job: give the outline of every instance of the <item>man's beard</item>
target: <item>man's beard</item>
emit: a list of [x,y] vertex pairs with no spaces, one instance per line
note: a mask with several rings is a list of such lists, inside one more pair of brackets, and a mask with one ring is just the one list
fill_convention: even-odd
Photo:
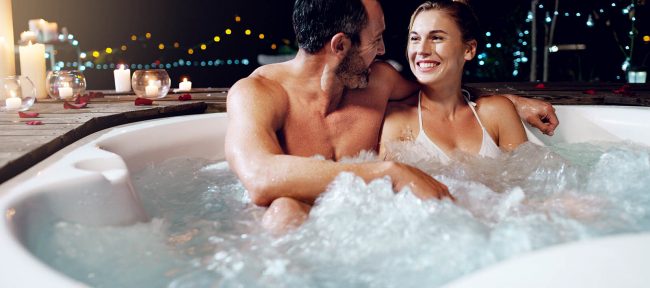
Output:
[[369,80],[369,68],[365,64],[363,60],[359,55],[358,49],[356,47],[351,49],[336,70],[336,74],[346,87],[352,89],[359,88],[363,88],[367,87]]

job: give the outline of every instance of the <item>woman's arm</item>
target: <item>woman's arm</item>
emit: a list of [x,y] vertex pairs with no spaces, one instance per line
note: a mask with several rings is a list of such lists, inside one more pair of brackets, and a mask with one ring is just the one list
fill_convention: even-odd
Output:
[[521,144],[527,140],[526,132],[514,106],[512,102],[503,96],[491,96],[487,97],[482,97],[477,100],[478,107],[477,112],[482,122],[499,147],[506,151],[511,151],[515,149]]

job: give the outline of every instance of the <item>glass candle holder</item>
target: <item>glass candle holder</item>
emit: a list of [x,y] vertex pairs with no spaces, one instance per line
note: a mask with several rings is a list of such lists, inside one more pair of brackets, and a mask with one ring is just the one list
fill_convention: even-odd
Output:
[[59,71],[51,71],[47,73],[46,89],[50,97],[54,99],[69,100],[73,100],[80,95],[84,94],[86,90],[86,79],[82,72],[77,70],[63,70]]
[[134,72],[131,82],[133,90],[138,97],[149,98],[164,98],[167,94],[171,86],[171,80],[165,69],[152,69],[150,70],[138,70]]
[[25,76],[12,76],[4,78],[0,78],[0,110],[7,112],[27,111],[34,103],[36,98],[35,86],[29,78]]

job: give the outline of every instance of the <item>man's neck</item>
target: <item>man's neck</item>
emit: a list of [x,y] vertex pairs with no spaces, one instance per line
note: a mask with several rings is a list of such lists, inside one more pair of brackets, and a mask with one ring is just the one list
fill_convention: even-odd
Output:
[[325,52],[318,52],[314,54],[310,54],[301,49],[296,56],[294,60],[294,67],[300,80],[301,85],[305,85],[300,89],[305,92],[300,94],[302,99],[309,101],[316,104],[324,115],[331,113],[337,109],[341,101],[345,91],[345,87],[336,74],[336,65],[338,65],[334,59],[329,59]]

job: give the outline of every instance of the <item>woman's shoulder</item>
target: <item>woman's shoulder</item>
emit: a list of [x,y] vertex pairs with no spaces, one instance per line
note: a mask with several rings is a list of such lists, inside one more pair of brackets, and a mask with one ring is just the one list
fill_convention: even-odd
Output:
[[503,109],[508,109],[515,106],[510,100],[504,96],[498,95],[491,95],[489,96],[483,96],[479,97],[476,101],[477,106],[480,109],[492,110],[494,109],[498,110]]

